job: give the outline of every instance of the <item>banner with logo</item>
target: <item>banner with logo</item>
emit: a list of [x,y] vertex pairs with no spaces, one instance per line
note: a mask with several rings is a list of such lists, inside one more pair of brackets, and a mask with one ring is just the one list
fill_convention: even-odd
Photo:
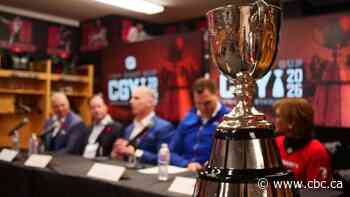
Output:
[[125,120],[132,120],[133,117],[129,107],[129,101],[133,88],[138,86],[145,85],[150,87],[157,91],[159,100],[156,111],[159,116],[171,121],[178,121],[192,108],[191,87],[194,81],[202,75],[202,33],[197,32],[187,34],[158,37],[160,38],[141,42],[127,44],[106,50],[103,56],[103,68],[104,83],[104,92],[110,106],[110,111],[116,119]]
[[[57,24],[22,16],[12,14],[3,12],[0,12],[0,49],[5,49],[11,52],[8,53],[16,53],[16,56],[29,56],[35,59],[37,58],[41,59],[47,55],[54,55],[59,56],[62,58],[69,58],[74,54],[79,53],[80,35],[79,36],[80,28]],[[15,57],[12,57],[12,61],[16,62]]]
[[109,43],[107,37],[108,29],[106,25],[101,19],[98,19],[93,21],[82,24],[81,31],[82,29],[82,34],[81,45],[80,50],[84,52],[87,51],[94,51],[99,50],[108,46]]
[[[315,115],[315,123],[320,126],[341,127],[350,127],[350,84],[350,15],[327,15],[323,16],[289,20],[284,21],[280,42],[278,56],[274,64],[274,68],[264,77],[257,81],[257,91],[255,101],[255,105],[272,119],[272,104],[277,100],[282,98],[301,97],[308,99],[314,105]],[[211,69],[211,76],[217,79],[220,85],[220,94],[223,100],[230,105],[233,105],[235,101],[231,93],[232,87],[227,78],[219,74],[218,70],[214,65]]]
[[48,29],[48,46],[47,53],[51,55],[56,55],[61,57],[62,58],[66,58],[70,56],[72,52],[72,42],[73,44],[72,37],[73,33],[72,30],[65,26],[60,25],[62,26],[50,26]]
[[138,42],[147,40],[152,39],[152,36],[146,32],[145,28],[143,23],[139,22],[136,22],[128,19],[125,19],[121,20],[122,27],[121,31],[121,35],[122,41],[130,43],[134,42]]
[[36,48],[32,43],[32,21],[29,20],[25,18],[18,16],[14,16],[5,14],[1,14],[0,17],[0,48],[2,48],[9,49],[16,52],[33,52],[37,49]]

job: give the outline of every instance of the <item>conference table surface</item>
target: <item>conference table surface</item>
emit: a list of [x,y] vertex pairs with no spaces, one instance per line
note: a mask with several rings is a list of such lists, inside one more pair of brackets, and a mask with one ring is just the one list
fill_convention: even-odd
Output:
[[[121,161],[112,160],[104,161],[99,161],[89,160],[78,156],[68,155],[55,155],[49,164],[46,168],[38,168],[28,167],[24,165],[26,157],[23,154],[13,162],[8,162],[0,161],[0,197],[60,197],[81,196],[86,197],[90,196],[107,197],[111,196],[126,197],[141,197],[145,196],[160,197],[168,196],[172,197],[189,196],[183,194],[167,191],[173,181],[175,176],[189,177],[196,178],[196,173],[187,172],[170,175],[169,181],[158,181],[156,174],[142,174],[133,169],[127,169],[120,180],[117,182],[112,182],[89,177],[86,175],[95,162],[123,166],[126,164]],[[343,195],[341,191],[327,190],[304,190],[299,192],[301,197],[317,196],[318,197],[331,197]]]

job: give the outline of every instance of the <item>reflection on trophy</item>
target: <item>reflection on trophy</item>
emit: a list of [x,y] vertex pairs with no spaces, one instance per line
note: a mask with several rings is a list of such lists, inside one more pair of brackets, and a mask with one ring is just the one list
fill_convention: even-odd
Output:
[[194,194],[195,197],[220,197],[233,196],[248,197],[257,196],[272,197],[292,196],[296,194],[293,188],[274,188],[273,181],[291,179],[291,174],[284,169],[274,139],[274,134],[271,123],[266,120],[264,115],[256,110],[253,106],[253,98],[255,91],[255,80],[265,75],[271,68],[277,52],[281,19],[281,9],[278,4],[274,5],[268,3],[264,0],[258,0],[253,3],[244,3],[240,2],[224,7],[217,8],[208,12],[209,32],[212,59],[222,72],[231,79],[234,85],[234,93],[237,103],[233,110],[227,115],[217,128],[209,162],[199,174]]

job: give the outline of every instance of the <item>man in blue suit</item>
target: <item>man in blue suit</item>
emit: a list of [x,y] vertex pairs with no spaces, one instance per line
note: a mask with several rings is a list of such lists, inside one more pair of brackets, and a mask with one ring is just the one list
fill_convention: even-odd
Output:
[[173,127],[171,123],[157,116],[154,111],[157,103],[157,95],[153,90],[144,86],[134,88],[130,102],[134,119],[133,123],[128,126],[124,131],[122,138],[116,140],[112,154],[112,157],[131,156],[135,156],[140,159],[141,162],[153,164],[157,164],[157,153],[162,143],[169,143],[171,138],[173,135]]
[[194,83],[193,90],[193,95],[195,106],[185,117],[180,123],[170,144],[171,158],[171,164],[183,167],[187,167],[190,171],[197,171],[201,169],[203,164],[209,159],[213,138],[214,131],[222,118],[229,110],[224,105],[220,103],[215,82],[209,79],[201,78]]
[[67,96],[63,93],[59,92],[52,95],[52,108],[54,115],[48,119],[44,126],[44,133],[42,134],[44,146],[46,151],[54,152],[58,153],[81,154],[83,149],[86,132],[86,127],[79,116],[70,110],[70,105]]

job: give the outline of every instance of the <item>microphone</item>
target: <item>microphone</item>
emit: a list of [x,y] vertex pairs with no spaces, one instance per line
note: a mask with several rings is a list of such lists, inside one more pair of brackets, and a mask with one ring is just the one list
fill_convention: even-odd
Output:
[[40,134],[40,138],[41,138],[48,134],[49,133],[55,128],[60,126],[60,123],[57,119],[56,117],[53,121],[53,123],[46,129]]
[[11,136],[15,134],[15,132],[25,126],[29,121],[30,120],[26,117],[24,117],[16,126],[9,131],[9,136]]
[[31,112],[31,108],[29,106],[22,104],[24,103],[19,103],[18,106],[20,108],[26,113],[30,113]]
[[32,110],[30,107],[20,102],[16,105],[22,110],[23,110],[24,113],[30,113]]
[[142,131],[138,133],[135,137],[128,142],[127,146],[131,145],[135,147],[136,145],[136,141],[146,132],[155,125],[154,124],[152,121],[150,122],[144,127]]

